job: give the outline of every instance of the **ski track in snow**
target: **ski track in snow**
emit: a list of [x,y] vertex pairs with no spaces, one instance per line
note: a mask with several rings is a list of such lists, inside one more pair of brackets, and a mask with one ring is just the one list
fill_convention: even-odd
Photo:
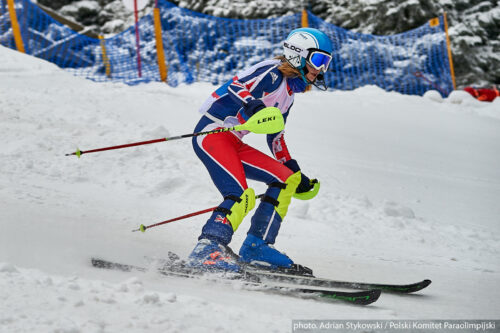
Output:
[[[376,87],[366,87],[350,92],[313,92],[297,97],[290,116],[286,135],[289,148],[306,174],[321,181],[321,192],[313,201],[293,201],[275,246],[297,261],[313,268],[317,276],[348,280],[407,283],[430,277],[434,283],[426,290],[411,296],[382,295],[378,303],[363,308],[332,302],[321,302],[248,290],[237,283],[223,284],[161,277],[150,273],[127,273],[98,270],[90,267],[89,258],[94,255],[127,263],[141,263],[144,256],[163,257],[170,249],[185,257],[193,247],[207,216],[192,218],[139,233],[130,233],[132,229],[219,204],[219,197],[206,172],[192,150],[190,139],[68,158],[69,152],[190,133],[199,119],[198,108],[215,87],[205,83],[173,88],[157,83],[136,86],[96,83],[75,77],[46,62],[0,47],[0,226],[0,332],[146,332],[253,331],[289,332],[292,319],[434,319],[495,318],[500,304],[498,300],[500,232],[500,98],[492,103],[480,103],[464,92],[455,92],[444,101],[432,91],[421,97],[387,93]],[[237,251],[249,225],[249,218],[233,237],[232,248]],[[262,136],[249,134],[247,142],[268,152]],[[266,190],[262,184],[251,183],[258,194]]]

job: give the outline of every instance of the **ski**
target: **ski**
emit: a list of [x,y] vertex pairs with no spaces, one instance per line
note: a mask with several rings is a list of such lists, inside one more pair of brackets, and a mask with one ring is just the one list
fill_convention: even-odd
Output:
[[[288,284],[288,281],[284,282],[278,281],[269,281],[265,282],[261,281],[259,277],[248,272],[241,273],[225,272],[215,272],[208,274],[208,278],[213,278],[218,281],[223,280],[227,281],[236,280],[241,280],[245,285],[257,287],[257,290],[274,290],[286,295],[307,297],[308,296],[323,299],[327,299],[336,300],[358,305],[367,305],[377,301],[381,294],[381,290],[377,289],[357,291],[340,291],[328,289],[320,286],[304,286],[296,283]],[[207,277],[206,272],[190,268],[184,266],[182,262],[165,264],[155,268],[160,275],[188,278],[196,278]],[[144,272],[150,271],[149,269],[141,266],[120,263],[97,258],[91,258],[91,265],[97,268],[117,270],[127,272],[135,271]]]
[[430,285],[432,281],[427,279],[415,283],[407,284],[394,284],[372,283],[362,282],[342,281],[315,277],[312,275],[303,275],[291,274],[287,272],[281,272],[271,271],[264,269],[260,269],[253,266],[247,266],[245,271],[260,278],[263,282],[272,281],[302,285],[311,287],[334,288],[363,289],[367,290],[374,289],[378,289],[388,293],[407,294],[419,291]]

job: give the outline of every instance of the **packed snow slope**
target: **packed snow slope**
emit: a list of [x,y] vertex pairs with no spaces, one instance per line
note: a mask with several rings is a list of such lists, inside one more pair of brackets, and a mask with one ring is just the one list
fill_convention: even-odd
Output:
[[[126,273],[93,269],[88,261],[92,255],[127,263],[142,263],[144,256],[163,257],[171,250],[186,257],[194,246],[207,216],[199,216],[139,233],[130,232],[138,227],[217,205],[221,199],[203,166],[195,156],[189,139],[67,158],[64,153],[175,135],[191,132],[200,116],[196,110],[215,87],[201,83],[173,88],[157,83],[131,87],[119,84],[100,84],[76,78],[49,63],[0,47],[0,307],[0,331],[5,332],[182,332],[291,331],[291,319],[498,319],[500,271],[500,100],[484,104],[459,91],[444,100],[430,92],[424,97],[388,93],[371,86],[353,91],[313,92],[297,96],[287,124],[286,136],[291,154],[299,161],[305,174],[321,181],[320,194],[311,201],[293,201],[275,246],[299,263],[312,267],[317,276],[356,281],[408,283],[427,278],[434,280],[430,287],[416,295],[400,296],[383,294],[378,302],[363,308],[335,302],[322,302],[249,290],[236,283],[228,284],[161,277],[153,273]],[[249,225],[248,217],[236,234],[231,245],[237,252]],[[267,151],[264,135],[247,135],[248,143]],[[249,183],[259,194],[266,189],[261,183]]]

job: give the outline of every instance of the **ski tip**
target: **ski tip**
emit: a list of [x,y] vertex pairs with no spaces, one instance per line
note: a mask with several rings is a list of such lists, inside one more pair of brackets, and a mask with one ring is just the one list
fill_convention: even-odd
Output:
[[378,289],[368,290],[368,295],[364,296],[360,296],[354,303],[356,304],[363,305],[368,305],[373,303],[377,301],[379,298],[382,292],[382,290]]
[[352,304],[359,305],[368,305],[373,303],[377,301],[382,293],[382,289],[374,289],[370,290],[355,292],[332,292],[328,293],[322,292],[322,296],[326,298],[330,298],[336,300],[341,301]]
[[411,285],[406,286],[406,290],[404,290],[404,293],[413,293],[421,290],[429,286],[432,282],[430,279],[426,279],[419,282],[415,283]]
[[431,284],[433,282],[429,279],[426,279],[422,281],[421,284],[421,289],[425,288]]
[[414,283],[405,285],[393,285],[389,284],[387,285],[382,284],[378,284],[372,285],[373,287],[382,289],[383,291],[387,293],[402,294],[408,294],[416,292],[421,290],[429,286],[432,282],[431,280],[427,279],[426,279],[419,282]]

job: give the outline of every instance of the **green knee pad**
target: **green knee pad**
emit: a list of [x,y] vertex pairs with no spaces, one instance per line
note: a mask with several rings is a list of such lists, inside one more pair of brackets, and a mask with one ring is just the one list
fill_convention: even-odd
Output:
[[226,216],[226,217],[230,222],[234,232],[239,226],[242,222],[244,218],[255,206],[255,193],[253,189],[247,188],[240,197],[240,201],[235,203],[231,208],[231,213]]
[[283,220],[286,214],[293,195],[296,191],[296,189],[300,183],[301,179],[301,173],[302,172],[298,171],[285,180],[286,188],[282,189],[277,199],[278,205],[274,208]]

